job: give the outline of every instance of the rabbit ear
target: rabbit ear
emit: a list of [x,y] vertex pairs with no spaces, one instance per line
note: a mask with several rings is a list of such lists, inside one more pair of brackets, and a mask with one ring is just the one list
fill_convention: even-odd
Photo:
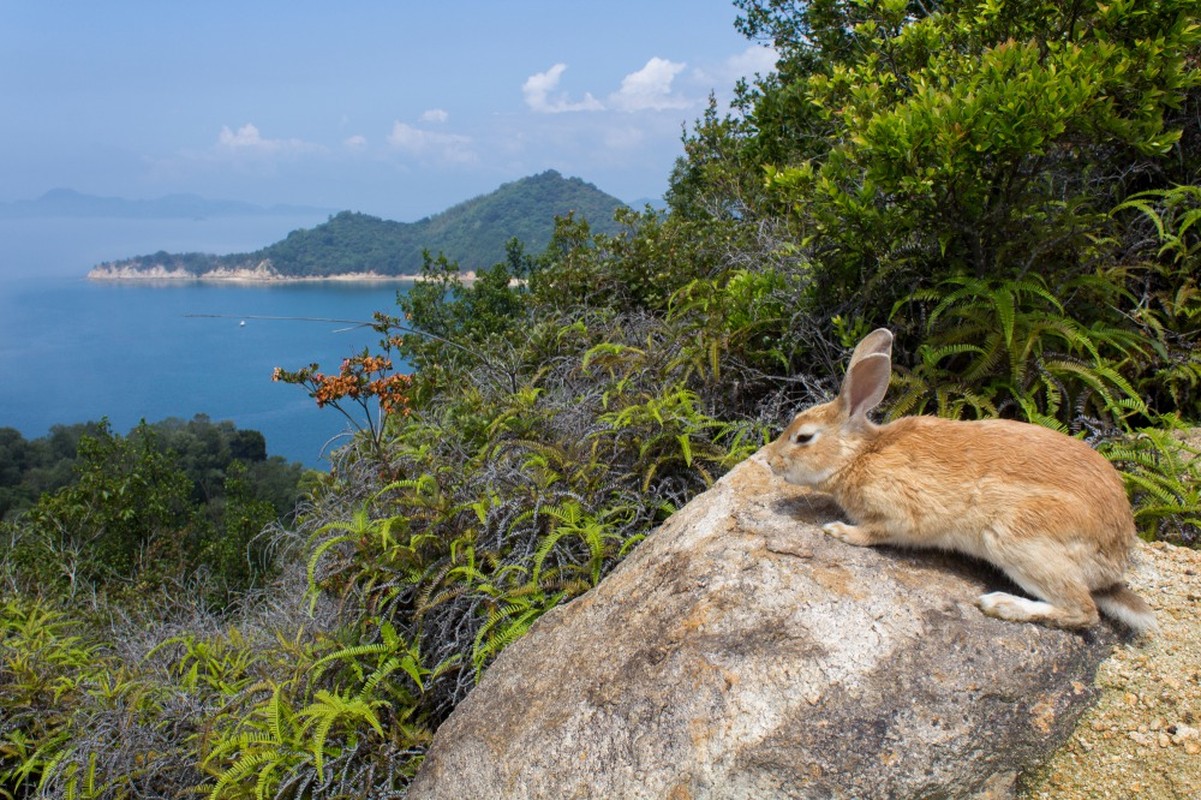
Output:
[[879,328],[865,336],[855,348],[848,366],[848,373],[855,364],[865,357],[872,354],[881,354],[890,359],[893,334],[887,328]]
[[875,352],[860,357],[852,362],[845,379],[839,397],[850,419],[862,419],[881,402],[888,388],[891,371],[890,357],[886,353]]

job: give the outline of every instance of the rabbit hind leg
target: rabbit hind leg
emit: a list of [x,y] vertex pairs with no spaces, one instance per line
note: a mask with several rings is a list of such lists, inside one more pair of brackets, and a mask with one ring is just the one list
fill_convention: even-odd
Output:
[[978,605],[985,614],[1001,619],[1039,623],[1064,628],[1084,628],[1099,622],[1099,612],[1078,567],[1053,545],[1042,547],[1035,543],[1029,543],[1026,547],[1007,547],[1003,553],[991,553],[990,560],[1022,589],[1037,599],[1033,600],[1004,592],[994,592],[978,597]]
[[1094,607],[1091,612],[1084,608],[1070,608],[1039,600],[1033,600],[1002,592],[993,592],[979,596],[977,603],[983,613],[996,618],[1012,621],[1039,623],[1064,628],[1085,628],[1097,623],[1099,618]]

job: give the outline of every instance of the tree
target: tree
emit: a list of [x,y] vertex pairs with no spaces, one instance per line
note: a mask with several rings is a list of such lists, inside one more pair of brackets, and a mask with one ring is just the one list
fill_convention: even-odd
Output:
[[[773,251],[801,256],[790,274],[794,363],[808,364],[819,342],[838,341],[886,322],[896,329],[903,358],[917,356],[924,339],[935,343],[921,355],[943,377],[968,374],[993,386],[999,371],[1047,378],[1046,359],[1089,371],[1082,385],[1048,389],[1065,397],[1057,412],[1065,425],[1099,387],[1115,398],[1135,387],[1157,396],[1151,376],[1171,374],[1174,400],[1191,406],[1178,387],[1197,382],[1196,250],[1188,245],[1190,191],[1201,166],[1201,71],[1201,7],[1193,0],[1128,0],[1107,4],[996,0],[920,3],[903,0],[737,0],[742,33],[771,43],[779,53],[778,71],[742,88],[729,117],[708,113],[685,144],[690,157],[673,172],[672,207],[689,216],[730,216],[766,229],[780,219]],[[1039,341],[1017,354],[1027,362],[1008,364],[987,341],[993,330],[961,331],[963,319],[995,315],[1009,330],[1016,316],[1032,319],[1045,310],[1032,281],[1052,286],[1053,302],[1083,334],[1068,350]],[[949,407],[1049,409],[1057,403],[998,397],[996,403],[952,403]],[[956,317],[934,313],[944,294],[961,297]],[[1009,307],[1007,297],[1039,307]],[[1112,417],[1132,411],[1108,405]]]
[[[125,437],[113,433],[107,422],[54,429],[53,436],[29,442],[0,430],[0,464],[11,461],[20,467],[15,487],[0,486],[0,502],[11,496],[24,501],[28,510],[12,513],[6,527],[15,546],[2,559],[18,581],[49,591],[57,586],[69,597],[96,592],[137,603],[139,593],[202,576],[208,601],[225,607],[232,594],[250,587],[272,569],[267,541],[259,535],[268,524],[293,513],[303,468],[279,458],[266,459],[264,437],[256,431],[237,431],[230,422],[213,423],[202,414],[190,420],[169,419],[155,424],[142,423]],[[36,491],[42,473],[68,473],[45,491]],[[65,455],[58,446],[78,440],[78,446]]]
[[233,459],[249,462],[261,462],[267,460],[267,450],[265,438],[261,432],[252,430],[239,430],[234,433],[230,445],[230,454]]
[[76,482],[41,498],[23,521],[28,570],[51,585],[63,586],[67,595],[107,589],[120,593],[145,591],[184,573],[203,535],[203,522],[190,501],[192,486],[186,475],[168,457],[156,449],[154,433],[143,423],[137,430],[138,435],[124,438],[113,434],[106,421],[96,435],[80,438]]

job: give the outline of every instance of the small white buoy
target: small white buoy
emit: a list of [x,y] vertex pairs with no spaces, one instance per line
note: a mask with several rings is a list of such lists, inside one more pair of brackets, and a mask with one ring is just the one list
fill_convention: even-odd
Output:
[[240,321],[240,326],[243,327],[247,324],[246,323],[245,320],[241,320],[243,321]]

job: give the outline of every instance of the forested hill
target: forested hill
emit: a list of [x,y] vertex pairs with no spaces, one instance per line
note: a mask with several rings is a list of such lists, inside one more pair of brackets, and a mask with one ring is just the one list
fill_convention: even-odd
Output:
[[92,277],[136,277],[137,273],[182,277],[258,270],[288,277],[317,277],[357,273],[392,275],[417,274],[421,271],[423,250],[443,254],[466,270],[487,267],[505,258],[505,243],[516,236],[530,252],[542,251],[552,236],[555,217],[573,212],[577,219],[586,219],[597,233],[615,231],[614,212],[625,203],[578,178],[566,178],[553,170],[508,183],[490,193],[459,204],[439,214],[409,224],[344,210],[315,228],[295,230],[284,239],[255,252],[227,255],[158,253],[102,264],[91,272]]

